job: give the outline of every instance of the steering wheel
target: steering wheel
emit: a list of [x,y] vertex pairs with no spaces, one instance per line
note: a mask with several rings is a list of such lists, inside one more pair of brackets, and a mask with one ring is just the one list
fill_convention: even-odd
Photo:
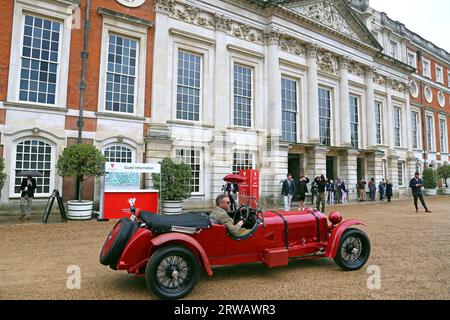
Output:
[[250,208],[246,205],[241,205],[236,211],[236,213],[234,217],[234,222],[236,223],[241,220],[243,220],[245,223],[245,219],[246,221],[250,215]]

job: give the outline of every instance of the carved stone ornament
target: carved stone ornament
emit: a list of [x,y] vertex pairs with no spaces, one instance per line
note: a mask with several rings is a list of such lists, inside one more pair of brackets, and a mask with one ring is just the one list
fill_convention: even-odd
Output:
[[320,45],[316,43],[311,43],[306,45],[306,53],[308,58],[317,58],[318,52],[320,48]]
[[273,44],[279,44],[279,40],[281,35],[281,32],[278,30],[272,27],[269,27],[263,31],[264,38],[266,42],[266,43]]
[[231,31],[231,25],[232,21],[231,19],[226,17],[223,15],[217,13],[213,15],[214,26],[216,30],[217,30],[226,32]]
[[305,6],[303,7],[293,8],[293,10],[308,18],[325,25],[331,28],[349,36],[356,38],[358,38],[357,36],[350,27],[346,20],[335,10],[330,2],[324,2]]
[[292,37],[285,35],[281,35],[279,39],[279,46],[281,50],[294,55],[299,56],[305,56],[306,52],[305,47],[296,39]]
[[353,62],[350,64],[349,71],[350,73],[356,76],[360,77],[364,77],[365,75],[365,71],[364,67],[357,63]]
[[156,0],[155,3],[155,9],[158,13],[159,12],[167,14],[171,14],[175,13],[175,0]]
[[339,68],[340,69],[347,69],[347,71],[350,67],[351,61],[352,61],[350,57],[348,56],[341,56],[338,58]]
[[375,83],[379,85],[383,85],[382,86],[386,85],[387,81],[386,77],[381,75],[377,73],[375,73],[374,80]]
[[323,72],[331,73],[332,74],[336,74],[337,69],[337,65],[336,58],[332,56],[330,52],[326,51],[319,51],[318,54],[318,62],[317,60],[318,69],[322,71]]

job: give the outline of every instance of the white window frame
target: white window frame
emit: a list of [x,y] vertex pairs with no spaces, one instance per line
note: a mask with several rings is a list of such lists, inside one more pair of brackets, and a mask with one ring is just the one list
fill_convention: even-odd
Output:
[[[417,54],[414,52],[408,49],[407,52],[407,64],[417,69]],[[412,64],[408,63],[410,62],[409,59],[410,55],[411,56],[413,57]]]
[[419,92],[419,87],[417,83],[417,81],[412,81],[412,86],[414,86],[415,92],[416,93],[411,92],[411,96],[414,98],[418,98],[420,91]]
[[447,85],[450,89],[450,71],[447,71],[447,81],[448,81]]
[[[403,145],[403,137],[402,132],[403,128],[402,123],[403,120],[402,109],[400,106],[394,105],[393,108],[393,131],[394,129],[393,136],[393,144],[395,148],[401,148]],[[396,110],[400,111],[399,112],[399,128],[396,128],[395,117]],[[399,145],[395,144],[397,143],[396,134],[396,129],[399,129]]]
[[[433,91],[431,87],[427,85],[425,85],[423,89],[424,91],[425,100],[429,103],[432,103],[433,99]],[[427,92],[429,89],[430,94],[428,97]]]
[[[426,151],[436,152],[436,132],[435,123],[434,114],[430,112],[427,112],[425,115],[425,135],[427,143],[428,150]],[[431,146],[429,145],[428,136],[428,117],[431,117],[431,142]]]
[[176,155],[177,150],[186,150],[190,151],[194,150],[199,152],[199,163],[200,167],[199,174],[199,191],[197,192],[193,192],[192,191],[191,196],[199,196],[204,195],[204,173],[203,156],[203,152],[202,148],[198,147],[190,146],[183,146],[179,145],[174,147],[173,152],[173,159],[177,159],[177,153]]
[[[422,73],[424,77],[431,79],[431,61],[428,59],[424,57],[422,57]],[[428,64],[428,73],[425,73],[425,64]]]
[[398,59],[399,48],[399,44],[395,41],[391,40],[390,43],[390,49],[391,49],[390,53],[393,58]]
[[[405,187],[405,162],[403,161],[398,161],[397,166],[397,171],[398,177],[397,175],[398,181],[398,186],[401,188]],[[402,176],[401,178],[403,179],[400,179],[400,177],[399,173],[400,173],[399,169],[401,169]]]
[[412,118],[412,114],[416,114],[417,115],[416,130],[416,136],[415,138],[417,143],[417,147],[415,149],[414,146],[414,141],[411,141],[413,150],[420,150],[421,148],[421,141],[420,136],[421,138],[420,130],[421,126],[420,117],[420,112],[415,110],[411,110],[411,135],[413,131],[412,130],[413,125]]
[[[447,120],[445,117],[441,116],[439,116],[439,129],[440,137],[439,135],[440,143],[440,150],[441,154],[444,153],[444,154],[449,153],[448,146],[448,131],[447,133],[448,127]],[[443,131],[441,127],[441,123],[443,123],[444,124],[443,129]]]
[[25,141],[31,140],[35,140],[43,142],[50,145],[51,149],[50,176],[49,193],[35,194],[35,198],[42,198],[49,197],[52,193],[55,188],[56,164],[56,145],[50,141],[37,137],[32,136],[29,136],[19,139],[12,144],[12,150],[11,148],[12,155],[11,160],[12,158],[12,164],[10,168],[10,175],[9,198],[17,198],[21,195],[14,193],[15,185],[15,170],[16,166],[17,156],[16,149],[17,151],[17,145]]
[[[300,118],[300,89],[301,91],[300,83],[299,79],[295,78],[292,77],[283,73],[281,76],[281,82],[283,79],[295,82],[296,88],[296,114],[295,118],[296,122],[295,143],[299,142],[300,140],[301,125]],[[282,88],[282,82],[281,84],[281,90]],[[282,94],[281,97],[282,99]],[[283,113],[283,108],[282,111]]]
[[[333,120],[335,119],[334,112],[334,95],[335,89],[321,83],[319,83],[318,88],[318,92],[319,94],[319,90],[325,90],[329,92],[330,108],[330,135],[329,139],[330,141],[329,145],[323,145],[326,146],[333,146],[335,141],[335,135],[333,134],[334,130],[334,122]],[[320,138],[320,100],[319,102],[319,140]],[[320,140],[319,144],[322,145],[322,143]]]
[[[64,1],[57,0],[55,5],[49,5],[46,1],[24,0],[14,2],[14,10],[10,58],[7,100],[10,102],[26,105],[47,106],[64,109],[67,103],[68,76],[71,41],[71,30],[73,10],[79,7]],[[20,76],[22,51],[24,32],[24,21],[27,14],[61,22],[59,49],[56,87],[55,96],[55,104],[45,104],[37,102],[19,101]],[[20,45],[16,45],[19,38]]]
[[[255,80],[256,70],[254,66],[245,62],[235,61],[232,64],[231,90],[232,100],[232,109],[231,120],[232,126],[239,128],[254,128],[255,126]],[[250,126],[244,126],[235,124],[235,117],[234,113],[235,109],[235,94],[234,94],[235,66],[240,66],[244,68],[247,68],[251,70],[251,94],[250,101],[251,99],[250,108]]]
[[437,94],[437,100],[440,107],[443,108],[445,107],[445,101],[446,103],[445,94],[442,92],[444,91],[438,91]]
[[[383,106],[383,102],[379,101],[380,100],[375,100],[375,105],[376,111],[375,109],[375,114],[376,116],[378,112],[377,109],[379,109],[380,123],[380,130],[379,134],[380,138],[380,142],[378,144],[378,138],[377,140],[377,144],[379,145],[383,145],[384,141],[383,128],[383,110],[384,110]],[[377,119],[375,119],[375,126],[376,132],[377,130]],[[376,134],[376,139],[378,134],[378,132],[377,131]]]
[[[204,63],[205,57],[204,59],[205,52],[199,52],[195,50],[192,50],[192,48],[187,46],[186,47],[179,45],[176,49],[174,58],[176,59],[175,68],[175,80],[174,89],[175,93],[174,106],[174,111],[175,113],[173,119],[176,119],[178,121],[184,121],[188,122],[197,123],[202,121],[203,111],[203,91],[204,93],[203,84],[203,75]],[[199,103],[198,120],[193,120],[178,118],[177,115],[177,105],[178,101],[177,99],[179,82],[178,84],[178,65],[179,55],[180,51],[190,54],[195,55],[200,57],[200,87],[198,88],[199,92]]]
[[123,147],[129,149],[131,152],[131,162],[134,163],[136,162],[136,155],[137,153],[135,148],[127,144],[123,143],[114,143],[106,145],[102,148],[102,154],[105,155],[106,148],[107,149],[108,149],[112,147]]
[[[444,71],[443,67],[437,64],[435,65],[436,81],[438,83],[444,84]],[[438,72],[439,70],[440,78],[441,79],[438,79]]]
[[241,154],[250,155],[250,156],[252,163],[252,168],[250,169],[255,169],[255,157],[256,159],[254,152],[247,150],[235,149],[237,150],[233,150],[233,155],[231,167],[231,171],[229,172],[234,172],[234,167],[235,155],[237,154]]
[[[148,27],[143,25],[133,24],[119,18],[115,19],[106,15],[102,15],[103,19],[100,68],[99,79],[98,111],[110,115],[116,115],[120,117],[124,115],[144,117],[145,100],[146,92],[145,79],[146,71],[147,49],[147,31]],[[137,42],[136,67],[135,99],[133,113],[121,112],[106,110],[105,106],[106,92],[106,80],[109,44],[109,36],[112,34],[127,38],[131,38]]]
[[[357,121],[357,146],[353,146],[354,149],[359,149],[363,146],[360,145],[362,144],[361,137],[361,121],[362,117],[361,112],[362,108],[361,107],[361,97],[355,94],[351,93],[349,95],[349,105],[350,109],[351,107],[350,99],[355,98],[356,102],[356,109],[358,118]],[[350,136],[351,136],[352,131],[352,127],[354,123],[352,119],[350,119],[350,131],[351,129]],[[351,108],[349,112],[351,118]]]

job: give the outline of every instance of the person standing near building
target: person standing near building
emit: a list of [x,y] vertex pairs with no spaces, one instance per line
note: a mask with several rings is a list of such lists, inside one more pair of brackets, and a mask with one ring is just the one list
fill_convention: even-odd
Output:
[[293,197],[295,193],[295,183],[293,179],[292,178],[292,174],[288,173],[287,178],[283,183],[282,190],[282,194],[284,197],[284,210],[286,211],[290,211],[291,202]]
[[22,179],[20,190],[22,191],[21,194],[21,200],[20,204],[21,210],[21,215],[20,219],[22,220],[26,218],[26,220],[30,220],[31,219],[31,215],[32,201],[34,197],[34,193],[36,188],[36,180],[31,176],[27,176],[29,177]]
[[389,181],[391,180],[386,180],[386,192],[385,190],[387,201],[390,202],[391,202],[391,199],[393,195],[393,186],[391,182]]
[[318,193],[316,202],[316,206],[317,210],[319,210],[323,213],[325,213],[325,209],[326,195],[325,193],[327,185],[327,181],[323,174],[321,176],[315,179],[315,181],[317,185],[317,191]]
[[361,202],[365,201],[365,187],[367,183],[366,182],[364,179],[362,179],[358,182],[357,187],[359,194],[359,201]]
[[375,201],[376,193],[376,185],[375,178],[372,177],[368,184],[370,193],[370,201]]
[[314,205],[315,198],[317,198],[317,184],[316,180],[320,177],[317,176],[313,181],[311,187],[311,195],[312,193],[311,200],[311,204]]
[[385,181],[386,180],[382,179],[379,184],[379,191],[380,197],[380,201],[384,201],[385,194],[385,190],[386,184],[385,186]]
[[329,180],[328,184],[327,182],[328,199],[330,205],[334,205],[334,201],[335,189],[335,184],[333,180]]
[[341,198],[342,204],[346,204],[347,203],[347,199],[348,191],[345,184],[345,181],[342,180],[340,186],[339,186],[341,193]]
[[304,204],[305,202],[307,192],[308,194],[308,189],[307,185],[310,181],[308,177],[302,176],[301,175],[298,185],[298,190],[300,206],[299,205],[299,210],[304,210]]
[[420,174],[416,171],[415,176],[415,177],[410,180],[410,188],[412,189],[412,193],[414,198],[414,205],[416,209],[416,212],[418,212],[418,199],[420,199],[422,205],[425,209],[425,212],[431,213],[431,212],[427,207],[424,200],[422,192],[423,182],[421,178],[420,180]]
[[342,191],[341,186],[342,182],[340,178],[338,177],[336,181],[336,186],[335,199],[335,203],[341,203],[342,199]]
[[228,195],[230,202],[230,209],[233,213],[234,212],[237,210],[237,193],[239,190],[238,184],[233,181],[230,181],[222,188],[224,192]]

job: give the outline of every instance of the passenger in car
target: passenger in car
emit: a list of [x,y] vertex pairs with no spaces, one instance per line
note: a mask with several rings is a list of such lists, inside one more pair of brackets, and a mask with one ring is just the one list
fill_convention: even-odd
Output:
[[211,211],[210,217],[216,220],[220,224],[226,226],[229,231],[233,236],[238,237],[244,236],[251,232],[251,229],[241,228],[244,223],[241,219],[236,225],[233,220],[227,213],[230,208],[230,201],[229,197],[225,194],[220,194],[216,199],[216,207],[212,213]]

